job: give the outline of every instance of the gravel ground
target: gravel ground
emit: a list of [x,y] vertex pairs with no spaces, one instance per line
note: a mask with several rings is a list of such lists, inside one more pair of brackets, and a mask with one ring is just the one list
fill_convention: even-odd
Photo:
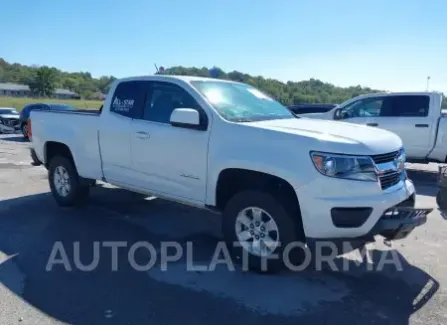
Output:
[[[46,169],[31,165],[27,143],[18,135],[2,135],[0,142],[0,324],[177,324],[184,321],[190,324],[344,324],[447,324],[446,286],[447,282],[447,255],[443,253],[447,240],[447,222],[436,209],[430,216],[428,223],[417,229],[406,239],[394,242],[390,248],[380,240],[370,247],[371,261],[357,264],[355,254],[346,254],[336,259],[336,266],[349,265],[349,270],[343,271],[329,270],[317,271],[312,267],[303,272],[266,275],[230,271],[218,266],[214,272],[199,271],[186,272],[187,261],[183,258],[169,264],[166,272],[162,270],[161,260],[157,259],[151,270],[134,270],[129,262],[129,250],[133,243],[144,241],[151,244],[158,254],[162,242],[177,241],[185,251],[189,241],[193,244],[193,262],[196,267],[210,264],[217,242],[221,239],[218,216],[158,199],[148,198],[109,186],[100,185],[93,189],[90,202],[86,207],[75,209],[64,209],[57,207],[49,193]],[[435,207],[436,183],[436,165],[408,165],[409,175],[415,181],[418,192],[417,205],[425,207]],[[397,258],[403,268],[399,273],[391,264],[378,271],[384,251]],[[66,255],[67,259],[62,259],[50,270],[46,270],[56,244],[64,248],[56,258]],[[114,269],[111,249],[100,245],[114,241],[128,245],[118,249]],[[136,250],[134,260],[141,266],[151,258],[147,249]],[[93,260],[99,262],[93,271],[84,271],[75,265],[87,266]],[[99,245],[99,255],[94,259],[95,242]]]

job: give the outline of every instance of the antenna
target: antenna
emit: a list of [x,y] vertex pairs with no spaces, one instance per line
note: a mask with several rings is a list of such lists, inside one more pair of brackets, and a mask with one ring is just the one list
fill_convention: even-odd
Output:
[[159,71],[159,70],[155,62],[154,65],[156,69],[156,72],[158,75]]

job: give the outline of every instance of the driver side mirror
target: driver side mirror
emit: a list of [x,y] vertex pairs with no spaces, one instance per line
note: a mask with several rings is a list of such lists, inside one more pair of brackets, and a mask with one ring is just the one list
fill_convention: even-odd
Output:
[[339,120],[343,119],[342,110],[343,109],[338,108],[340,109],[336,109],[334,113],[334,120]]
[[206,125],[200,122],[200,115],[198,110],[190,108],[178,108],[174,109],[170,117],[170,125],[178,127],[187,128],[199,130],[206,130]]

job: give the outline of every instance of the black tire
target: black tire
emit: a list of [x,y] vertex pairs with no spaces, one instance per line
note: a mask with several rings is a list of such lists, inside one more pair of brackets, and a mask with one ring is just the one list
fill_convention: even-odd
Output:
[[21,131],[25,139],[29,139],[28,136],[28,130],[27,130],[28,128],[26,123],[23,123],[21,127]]
[[34,167],[35,166],[39,166],[42,165],[41,161],[40,161],[35,152],[32,148],[30,151],[31,158],[33,162]]
[[[59,206],[63,206],[65,207],[82,205],[87,199],[89,195],[90,186],[82,186],[80,181],[79,176],[72,160],[61,156],[57,156],[52,158],[50,162],[48,176],[50,188],[54,198]],[[68,175],[68,181],[70,185],[70,188],[67,195],[63,196],[60,194],[56,188],[54,177],[56,168],[60,166],[65,169]]]
[[436,196],[436,200],[438,207],[442,210],[447,210],[447,194],[445,188],[443,191],[442,187],[438,192]]
[[[284,251],[288,244],[296,242],[304,246],[305,239],[297,230],[297,220],[300,216],[290,216],[283,204],[269,193],[258,191],[250,190],[241,192],[232,197],[225,208],[222,219],[222,229],[227,246],[232,255],[233,262],[242,263],[243,266],[248,266],[248,270],[265,273],[275,273],[285,268]],[[233,244],[238,242],[238,240],[235,229],[237,215],[243,210],[249,207],[258,207],[269,213],[275,221],[278,227],[280,244],[272,253],[277,254],[280,258],[271,259],[262,257],[245,252],[243,248]],[[288,255],[289,261],[295,265],[300,265],[304,256],[304,251],[300,248],[295,248],[290,250]],[[248,261],[242,260],[248,256]]]

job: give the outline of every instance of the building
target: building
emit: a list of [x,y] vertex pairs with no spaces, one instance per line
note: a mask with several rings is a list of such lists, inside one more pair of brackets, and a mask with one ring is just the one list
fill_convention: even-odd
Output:
[[0,83],[0,96],[19,97],[30,97],[31,95],[30,89],[27,85],[23,85],[8,83]]
[[80,99],[80,95],[72,91],[65,89],[58,89],[60,88],[54,90],[54,92],[53,97],[59,99]]
[[[16,84],[10,83],[0,83],[0,97],[4,96],[13,97],[32,97],[32,95],[29,86],[25,85]],[[53,97],[59,99],[80,99],[80,95],[72,91],[65,89],[58,89],[60,88],[54,90]]]

